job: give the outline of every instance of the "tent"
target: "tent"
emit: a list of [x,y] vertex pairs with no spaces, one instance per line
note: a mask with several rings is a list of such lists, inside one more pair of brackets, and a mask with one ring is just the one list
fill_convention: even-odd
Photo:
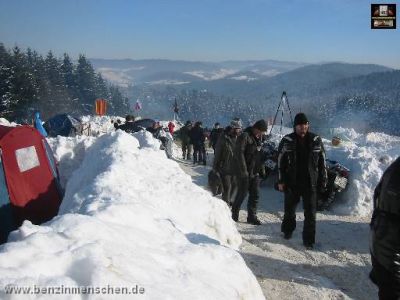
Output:
[[59,182],[59,178],[56,163],[52,152],[44,137],[34,128],[29,126],[8,127],[0,125],[0,242],[4,242],[10,231],[15,229],[21,224],[23,220],[29,220],[36,225],[49,220],[57,214],[62,198],[62,191]]
[[59,114],[46,121],[43,126],[47,132],[49,137],[56,137],[57,135],[64,136],[73,136],[81,134],[83,130],[83,126],[82,122],[78,119],[67,114]]
[[141,128],[142,129],[150,128],[154,125],[155,121],[156,120],[150,119],[140,119],[134,122],[134,126],[138,128],[137,132],[138,130],[139,132]]

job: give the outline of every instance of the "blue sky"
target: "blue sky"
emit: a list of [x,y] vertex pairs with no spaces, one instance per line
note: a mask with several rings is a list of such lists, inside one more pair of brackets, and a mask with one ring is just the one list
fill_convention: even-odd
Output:
[[91,58],[130,58],[134,59],[153,58],[212,61],[256,59],[273,59],[290,61],[309,62],[341,61],[359,63],[375,63],[400,68],[400,30],[370,30],[370,1],[358,0],[198,0],[47,0],[0,0],[0,41],[8,47],[18,45],[24,48],[30,47],[42,53],[53,50],[58,56],[65,52],[76,58],[80,52]]

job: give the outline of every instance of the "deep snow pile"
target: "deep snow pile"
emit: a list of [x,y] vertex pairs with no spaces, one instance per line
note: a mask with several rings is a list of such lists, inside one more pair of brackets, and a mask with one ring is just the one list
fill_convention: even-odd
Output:
[[[9,242],[0,248],[0,287],[10,284],[21,286],[122,286],[131,287],[137,285],[145,289],[145,299],[264,299],[256,279],[235,249],[239,247],[241,238],[231,218],[229,209],[221,200],[211,197],[209,193],[192,183],[190,176],[184,174],[176,162],[166,159],[164,152],[159,150],[159,144],[148,132],[140,132],[134,136],[118,131],[95,138],[58,138],[50,140],[56,156],[60,161],[60,172],[67,176],[71,176],[66,185],[66,193],[58,216],[43,226],[37,226],[25,221],[21,228],[10,235]],[[80,299],[87,296],[69,295],[64,299]],[[47,297],[42,295],[41,299],[52,299],[52,294]]]
[[333,210],[338,213],[359,215],[364,216],[370,214],[373,208],[373,192],[381,177],[384,171],[400,154],[400,137],[392,136],[382,133],[357,134],[353,129],[335,128],[335,134],[342,138],[343,142],[337,147],[333,146],[329,140],[324,140],[328,158],[340,162],[351,170],[348,188],[340,195],[340,200]]
[[111,119],[112,120],[116,121],[118,119],[122,121],[120,122],[124,122],[125,118],[121,117],[101,116],[97,116],[88,115],[80,117],[83,123],[90,124],[90,128],[92,133],[92,135],[97,136],[106,133],[111,132],[115,130],[113,123],[111,123]]

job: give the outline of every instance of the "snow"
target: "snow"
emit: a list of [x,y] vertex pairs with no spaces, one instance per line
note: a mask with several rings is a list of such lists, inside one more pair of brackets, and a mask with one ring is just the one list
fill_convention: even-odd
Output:
[[362,216],[366,216],[371,213],[373,206],[372,196],[373,192],[381,177],[384,171],[400,154],[400,137],[390,136],[383,133],[379,133],[357,134],[353,129],[337,128],[334,134],[342,138],[343,142],[338,147],[332,146],[329,140],[324,140],[328,158],[339,162],[351,170],[349,184],[347,190],[340,195],[337,205],[333,207],[334,213],[345,214],[349,214]]
[[215,80],[222,79],[237,72],[237,70],[220,68],[222,69],[210,72],[201,71],[197,70],[198,71],[192,71],[185,72],[183,73],[187,74],[198,77],[204,80],[209,81]]
[[147,82],[145,83],[152,85],[180,85],[189,83],[191,83],[187,81],[171,80],[163,79],[165,80],[160,80]]
[[[370,216],[364,217],[353,215],[337,215],[332,211],[317,212],[316,243],[314,250],[306,250],[302,243],[302,231],[304,220],[301,202],[297,209],[297,228],[294,232],[291,240],[284,240],[281,231],[281,224],[283,217],[283,194],[273,190],[273,184],[277,178],[270,176],[267,181],[261,184],[257,217],[264,223],[260,226],[255,226],[245,223],[247,215],[245,201],[240,212],[237,227],[243,237],[243,242],[240,248],[240,252],[249,267],[256,276],[267,299],[368,299],[372,300],[377,298],[377,289],[368,278],[371,267],[369,248],[369,226]],[[206,188],[208,167],[195,166],[183,160],[181,166],[194,180],[197,184]],[[208,161],[213,161],[211,152]]]
[[145,68],[143,67],[140,67],[136,68],[117,69],[111,68],[98,68],[97,71],[100,72],[103,77],[107,80],[122,87],[128,87],[134,82],[134,78],[133,77],[129,75],[133,70],[141,70]]
[[114,131],[115,129],[113,123],[111,123],[111,120],[117,121],[115,120],[120,119],[122,123],[123,122],[125,121],[125,117],[112,116],[93,116],[87,115],[81,117],[81,121],[86,124],[90,124],[90,127],[93,135],[95,136]]
[[248,75],[242,75],[238,76],[234,76],[230,78],[234,80],[247,81],[252,81],[257,80],[257,78],[246,76]]
[[0,125],[13,127],[16,126],[17,126],[17,124],[13,122],[9,122],[8,120],[4,118],[0,118]]
[[[66,190],[58,217],[38,227],[26,220],[21,227],[10,235],[9,242],[0,247],[0,287],[10,284],[21,286],[86,286],[103,287],[107,285],[133,287],[137,285],[145,289],[145,299],[264,299],[258,282],[237,251],[242,240],[230,215],[230,211],[224,202],[211,196],[208,192],[194,184],[189,176],[184,173],[175,161],[167,159],[164,152],[159,150],[159,143],[147,131],[139,132],[133,136],[121,131],[102,134],[98,138],[85,136],[73,138],[59,137],[48,140],[59,163],[62,182]],[[30,299],[52,299],[52,295],[31,295]],[[77,295],[68,295],[63,299],[84,299]],[[105,299],[99,295],[92,295],[88,299]],[[17,295],[8,295],[10,299],[19,299]],[[116,299],[115,295],[106,298]],[[0,298],[6,296],[0,293]]]

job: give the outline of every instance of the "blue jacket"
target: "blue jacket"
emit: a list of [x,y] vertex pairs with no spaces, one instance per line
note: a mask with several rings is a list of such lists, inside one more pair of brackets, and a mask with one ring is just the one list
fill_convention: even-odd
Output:
[[48,134],[47,133],[45,129],[42,124],[42,122],[40,118],[40,113],[38,112],[35,113],[34,125],[37,130],[43,135],[41,136],[47,137]]

